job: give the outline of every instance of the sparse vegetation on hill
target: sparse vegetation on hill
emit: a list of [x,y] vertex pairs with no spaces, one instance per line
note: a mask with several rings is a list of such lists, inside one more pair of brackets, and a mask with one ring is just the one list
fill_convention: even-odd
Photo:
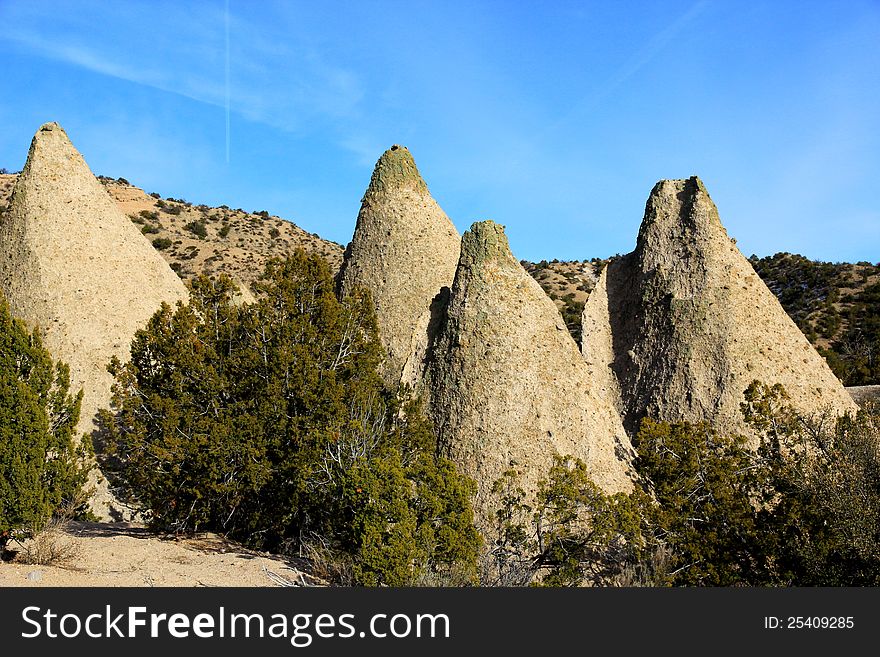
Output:
[[607,261],[595,258],[589,261],[543,261],[536,263],[521,261],[523,266],[554,302],[559,310],[568,329],[579,345],[581,341],[581,317],[585,303]]
[[337,578],[354,583],[400,585],[431,581],[460,582],[473,578],[478,541],[469,500],[473,484],[458,474],[450,461],[437,457],[433,431],[412,405],[400,410],[394,393],[385,390],[376,369],[382,356],[370,297],[358,291],[337,300],[329,266],[319,257],[298,251],[287,261],[270,261],[259,287],[260,301],[239,307],[232,303],[233,283],[228,279],[194,278],[190,303],[174,310],[166,305],[133,340],[131,363],[112,365],[118,382],[114,395],[115,414],[103,413],[108,450],[118,474],[147,508],[154,527],[179,531],[213,529],[257,547],[286,551],[309,550],[328,557]]
[[[97,176],[120,209],[147,234],[151,241],[158,243],[157,250],[182,279],[188,280],[202,273],[210,275],[227,274],[238,282],[251,286],[256,282],[268,259],[275,257],[284,257],[298,247],[323,256],[334,271],[340,266],[343,250],[341,246],[301,229],[291,222],[272,216],[265,210],[251,214],[224,206],[216,208],[194,204],[181,198],[163,198],[156,192],[148,194],[121,178]],[[0,213],[11,192],[16,175],[0,175]]]
[[69,391],[69,369],[65,364],[53,361],[37,333],[28,331],[24,324],[11,316],[6,302],[0,294],[0,552],[8,540],[39,530],[61,506],[73,504],[81,498],[80,492],[86,479],[88,467],[84,465],[88,450],[86,442],[78,447],[74,443],[74,430],[79,418],[82,393],[71,395]]
[[880,266],[865,262],[853,264],[813,261],[795,254],[779,253],[771,257],[759,258],[752,256],[750,261],[756,271],[779,299],[786,311],[825,358],[837,376],[847,385],[870,385],[880,383]]

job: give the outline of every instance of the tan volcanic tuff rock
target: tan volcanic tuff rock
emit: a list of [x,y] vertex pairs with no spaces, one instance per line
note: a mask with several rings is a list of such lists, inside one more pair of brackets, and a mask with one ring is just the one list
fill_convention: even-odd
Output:
[[[16,183],[8,210],[0,223],[0,285],[14,315],[41,329],[53,358],[64,360],[70,367],[72,391],[82,388],[84,394],[78,431],[85,433],[94,430],[93,420],[98,409],[109,406],[112,377],[105,368],[113,355],[128,360],[130,344],[136,330],[142,327],[163,301],[173,304],[188,297],[182,282],[131,221],[119,210],[58,124],[48,122],[38,130],[30,146],[27,162]],[[109,493],[103,484],[97,492],[93,510],[100,516],[108,516]]]
[[753,380],[783,385],[791,396],[791,403],[802,412],[814,413],[829,408],[838,413],[855,410],[855,405],[825,362],[799,330],[723,228],[715,206],[702,182],[696,176],[685,180],[663,180],[656,184],[648,200],[635,251],[607,266],[584,309],[582,351],[586,361],[598,367],[607,367],[617,382],[625,427],[635,433],[643,416],[669,421],[707,421],[721,431],[750,435],[739,411],[744,391]]
[[595,482],[608,492],[631,490],[631,460],[633,451],[613,403],[612,391],[596,382],[554,304],[512,255],[502,226],[486,221],[475,223],[462,239],[460,258],[448,304],[430,353],[428,369],[430,409],[443,450],[479,485],[475,506],[479,522],[484,530],[491,524],[497,503],[491,492],[493,483],[512,465],[522,473],[522,485],[532,500],[539,480],[546,476],[555,454],[577,456],[589,466]]
[[430,194],[408,149],[395,145],[385,152],[377,162],[368,188],[363,198],[353,238],[346,251],[340,277],[340,287],[343,295],[357,285],[369,289],[375,305],[381,341],[388,354],[383,369],[386,380],[394,386],[403,379],[412,385],[416,382],[428,340],[427,333],[432,299],[445,287],[451,286],[459,254],[460,237],[455,227]]

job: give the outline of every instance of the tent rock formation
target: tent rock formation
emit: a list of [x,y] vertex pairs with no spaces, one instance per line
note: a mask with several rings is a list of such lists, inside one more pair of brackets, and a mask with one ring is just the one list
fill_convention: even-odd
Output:
[[803,335],[728,236],[719,219],[718,212],[702,182],[696,176],[685,180],[659,181],[649,196],[635,251],[608,265],[584,308],[582,351],[586,362],[606,370],[605,375],[619,395],[619,405],[627,430],[633,434],[644,416],[667,421],[707,421],[720,431],[750,435],[739,410],[745,388],[755,379],[767,384],[781,383],[791,396],[792,405],[808,414],[828,408],[837,413],[855,410],[855,405],[823,359]]
[[371,292],[376,309],[381,341],[388,354],[383,370],[388,383],[395,386],[400,381],[416,384],[426,346],[431,301],[443,288],[451,285],[459,255],[460,237],[455,227],[430,194],[408,149],[395,145],[385,152],[377,162],[368,188],[363,198],[353,238],[346,251],[339,280],[342,293],[347,293],[357,285]]
[[[47,123],[40,128],[31,142],[27,162],[15,185],[9,208],[0,224],[0,288],[9,302],[13,314],[42,330],[45,344],[55,358],[69,363],[71,375],[71,390],[84,389],[79,432],[90,432],[94,429],[93,419],[98,409],[108,407],[112,377],[105,369],[113,354],[126,361],[135,331],[142,327],[163,301],[171,303],[187,298],[185,286],[130,220],[118,209],[58,123]],[[92,507],[98,516],[108,516],[109,495],[105,485],[98,490]]]
[[497,502],[491,492],[493,483],[513,464],[522,474],[523,489],[533,497],[539,479],[546,475],[555,454],[579,457],[588,465],[597,484],[611,492],[631,490],[630,460],[633,452],[614,406],[610,390],[596,383],[552,301],[512,255],[502,227],[490,221],[476,223],[464,234],[455,280],[428,359],[428,381],[431,415],[438,431],[441,447],[479,486],[474,508],[484,530],[490,525]]

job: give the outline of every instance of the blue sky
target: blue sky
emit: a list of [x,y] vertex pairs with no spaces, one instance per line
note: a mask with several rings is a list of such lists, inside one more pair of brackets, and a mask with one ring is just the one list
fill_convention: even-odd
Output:
[[[385,2],[243,2],[220,0],[197,2],[0,1],[0,56],[0,167],[21,168],[31,136],[43,121],[60,121],[96,173],[125,178],[147,190],[202,203],[271,211],[340,244],[350,240],[361,197],[377,157],[394,142],[409,146],[433,194],[462,232],[475,220],[491,218],[505,225],[515,255],[528,259],[580,259],[632,250],[648,193],[658,179],[699,175],[704,180],[730,233],[747,255],[792,251],[823,260],[880,261],[880,2],[873,0],[822,1],[572,2],[389,1]],[[226,24],[229,28],[229,84],[227,88]],[[229,98],[228,163],[226,107]]]

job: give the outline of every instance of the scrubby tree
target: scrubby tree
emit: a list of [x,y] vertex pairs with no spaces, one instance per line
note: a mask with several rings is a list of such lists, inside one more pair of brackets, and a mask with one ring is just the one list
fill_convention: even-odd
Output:
[[498,539],[494,548],[497,582],[505,584],[537,583],[550,586],[598,585],[726,585],[763,582],[764,554],[759,511],[752,503],[762,479],[752,467],[754,456],[743,440],[721,437],[704,424],[658,422],[645,419],[635,441],[639,455],[635,465],[641,478],[630,494],[607,495],[594,482],[586,465],[577,459],[558,457],[541,483],[531,507],[513,469],[495,483],[494,491],[502,502],[496,515]]
[[880,584],[880,427],[877,416],[865,411],[838,419],[828,411],[809,416],[797,413],[788,404],[784,388],[754,382],[745,393],[746,401],[743,406],[746,418],[761,435],[760,455],[767,481],[762,501],[765,534],[772,543],[769,550],[773,557],[770,583],[786,585],[849,586],[875,586]]
[[115,457],[116,471],[148,509],[153,526],[178,531],[209,529],[223,532],[256,547],[285,551],[316,545],[334,556],[354,583],[401,585],[473,570],[478,543],[469,500],[473,485],[437,454],[432,431],[413,403],[401,409],[395,392],[386,390],[377,371],[382,355],[371,299],[361,290],[338,300],[329,269],[322,258],[298,251],[286,261],[271,260],[258,287],[258,302],[240,306],[232,303],[233,282],[200,277],[192,283],[190,303],[162,307],[133,341],[131,362],[110,366],[117,379],[112,412],[103,413],[110,455]]
[[[206,225],[203,220],[195,220],[187,223],[183,228],[201,239],[206,239],[208,234]],[[179,214],[181,211],[180,206],[172,206],[170,210],[177,210],[172,214]]]
[[559,586],[583,583],[694,586],[804,586],[875,586],[880,584],[880,426],[877,416],[865,411],[839,418],[829,410],[808,416],[793,410],[783,387],[755,382],[744,392],[743,417],[758,438],[757,447],[742,437],[721,435],[705,424],[669,423],[645,419],[634,442],[639,454],[635,466],[641,479],[631,495],[606,496],[596,487],[583,463],[557,458],[530,507],[514,470],[507,472],[494,486],[501,503],[497,515],[497,540],[492,550],[495,583],[514,584],[538,583]]
[[29,332],[23,322],[12,317],[7,303],[0,294],[0,549],[11,538],[39,529],[57,509],[78,499],[87,475],[87,441],[75,446],[74,433],[79,416],[82,394],[69,395],[69,368],[61,362],[53,363],[51,356],[43,346],[38,332]]
[[666,546],[672,555],[671,583],[675,585],[697,585],[726,586],[737,584],[760,585],[765,579],[765,555],[760,510],[754,503],[761,493],[764,482],[763,471],[756,467],[754,453],[748,447],[744,438],[719,435],[707,424],[667,423],[644,419],[635,443],[638,454],[636,467],[655,497],[657,503],[650,508],[650,520],[656,538]]
[[645,550],[651,548],[648,523],[650,498],[638,489],[630,494],[606,494],[594,483],[584,462],[572,457],[555,456],[545,479],[541,480],[532,506],[526,503],[527,496],[519,484],[519,474],[514,467],[506,471],[493,486],[493,492],[502,500],[496,515],[496,541],[491,552],[493,562],[488,572],[487,583],[506,585],[535,584],[545,586],[607,585],[647,558]]

